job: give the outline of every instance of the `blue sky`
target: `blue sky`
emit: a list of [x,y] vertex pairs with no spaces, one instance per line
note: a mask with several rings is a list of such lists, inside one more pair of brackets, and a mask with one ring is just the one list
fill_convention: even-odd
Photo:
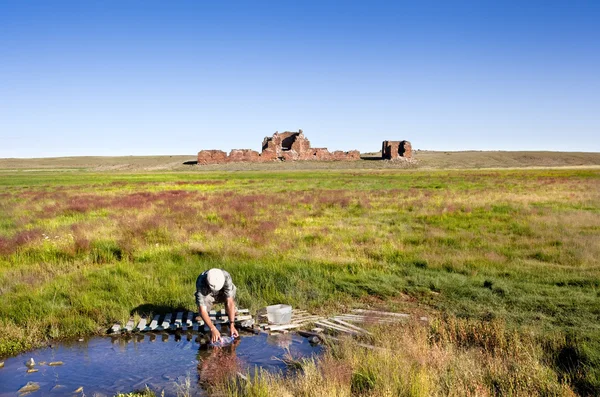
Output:
[[545,150],[600,151],[600,1],[591,1],[337,1],[163,1],[40,1],[0,0],[0,157],[44,157],[78,155],[122,155],[193,154],[202,149],[260,148],[263,137],[278,131],[303,129],[313,146],[339,150],[377,151],[383,140],[410,140],[414,148],[436,150]]

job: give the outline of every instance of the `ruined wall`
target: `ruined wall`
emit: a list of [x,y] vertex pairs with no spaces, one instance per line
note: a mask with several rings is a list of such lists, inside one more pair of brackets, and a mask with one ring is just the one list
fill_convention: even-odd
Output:
[[261,153],[248,149],[233,149],[228,156],[225,152],[218,150],[203,150],[198,153],[198,164],[216,164],[234,162],[261,162],[282,160],[285,161],[309,160],[332,161],[339,161],[360,160],[360,152],[356,150],[348,152],[340,151],[330,152],[325,148],[311,148],[310,142],[304,135],[302,129],[297,132],[291,132],[287,131],[282,133],[276,132],[270,137],[264,137],[262,144],[262,151]]
[[229,162],[240,162],[244,161],[249,162],[257,162],[261,161],[260,154],[256,151],[249,149],[235,149],[230,152],[228,159]]
[[346,152],[342,151],[334,151],[331,155],[331,160],[340,161],[347,161],[349,160],[354,161],[359,160],[361,159],[360,155],[360,151],[356,150]]
[[218,150],[203,150],[198,153],[198,164],[202,165],[209,164],[216,164],[223,163],[227,162],[227,155],[224,151]]
[[383,141],[382,146],[382,151],[381,151],[383,159],[393,160],[399,158],[412,158],[412,147],[409,141],[403,140],[405,141]]
[[293,137],[294,139],[290,147],[290,149],[295,151],[300,154],[302,154],[307,152],[311,149],[310,140],[306,139],[302,131],[300,129],[300,132]]
[[232,149],[228,156],[226,152],[219,150],[203,150],[198,153],[197,161],[199,165],[215,164],[219,164],[233,162],[258,162],[265,161],[258,152],[250,149]]

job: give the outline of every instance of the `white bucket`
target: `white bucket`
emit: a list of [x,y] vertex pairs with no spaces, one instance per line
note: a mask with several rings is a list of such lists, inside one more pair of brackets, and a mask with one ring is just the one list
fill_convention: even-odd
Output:
[[284,304],[279,304],[275,305],[267,306],[267,318],[269,323],[274,324],[288,324],[291,320],[292,310],[292,306]]

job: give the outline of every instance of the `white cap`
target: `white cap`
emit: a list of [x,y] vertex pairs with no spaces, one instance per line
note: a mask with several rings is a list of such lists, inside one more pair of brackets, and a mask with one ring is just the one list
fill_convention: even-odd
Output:
[[224,285],[225,281],[225,275],[221,269],[214,268],[207,271],[207,281],[210,288],[214,291],[218,291],[222,289]]

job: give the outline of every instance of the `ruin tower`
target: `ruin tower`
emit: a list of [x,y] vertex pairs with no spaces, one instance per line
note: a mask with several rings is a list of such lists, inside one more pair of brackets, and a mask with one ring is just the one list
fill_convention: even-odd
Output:
[[382,146],[382,159],[392,160],[400,158],[412,158],[412,147],[409,141],[404,140],[402,141],[383,141]]

